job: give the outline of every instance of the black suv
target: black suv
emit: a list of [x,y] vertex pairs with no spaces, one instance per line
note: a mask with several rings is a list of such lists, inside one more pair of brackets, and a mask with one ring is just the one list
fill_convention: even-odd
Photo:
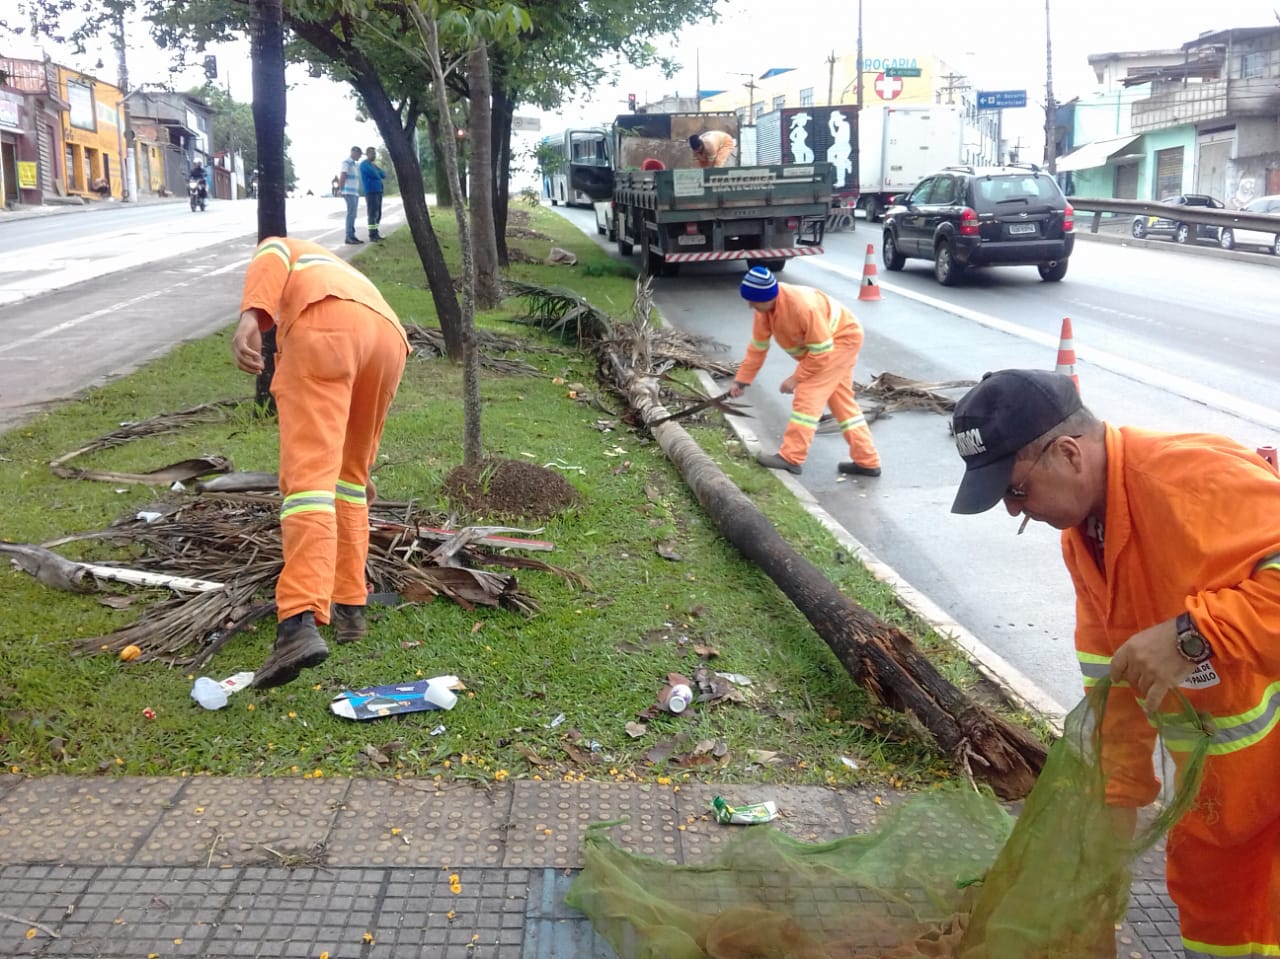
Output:
[[993,265],[1036,265],[1043,281],[1063,280],[1074,245],[1073,211],[1053,177],[1032,164],[984,168],[951,166],[920,182],[907,196],[897,198],[885,216],[881,259],[888,270],[900,271],[909,257],[933,259],[935,278],[944,285],[954,285],[968,268]]

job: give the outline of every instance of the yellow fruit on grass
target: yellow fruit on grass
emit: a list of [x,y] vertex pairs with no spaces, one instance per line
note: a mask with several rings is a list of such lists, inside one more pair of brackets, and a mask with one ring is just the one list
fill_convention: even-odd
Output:
[[129,662],[139,658],[143,652],[139,646],[131,644],[125,647],[120,651],[119,655],[120,661]]

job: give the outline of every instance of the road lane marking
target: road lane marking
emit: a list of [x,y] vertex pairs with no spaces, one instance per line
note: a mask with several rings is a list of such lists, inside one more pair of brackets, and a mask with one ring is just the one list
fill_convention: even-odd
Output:
[[[1164,370],[1160,370],[1107,351],[1080,346],[1078,342],[1075,347],[1077,362],[1086,362],[1108,371],[1175,394],[1272,430],[1280,430],[1280,411],[1243,399]],[[989,328],[1053,350],[1058,349],[1060,338],[1056,335],[1043,333],[910,289],[881,281],[879,285],[883,291],[892,293]],[[807,259],[806,264],[837,274],[860,285],[863,278],[861,271],[856,271],[816,258]]]

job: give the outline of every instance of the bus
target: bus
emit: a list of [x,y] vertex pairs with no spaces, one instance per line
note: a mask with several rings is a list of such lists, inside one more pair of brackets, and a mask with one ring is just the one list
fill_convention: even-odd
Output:
[[[553,205],[580,206],[591,207],[601,186],[611,191],[612,170],[608,132],[602,128],[570,129],[544,138],[538,146],[539,165],[542,175],[542,193]],[[592,188],[589,193],[582,190],[584,184]]]

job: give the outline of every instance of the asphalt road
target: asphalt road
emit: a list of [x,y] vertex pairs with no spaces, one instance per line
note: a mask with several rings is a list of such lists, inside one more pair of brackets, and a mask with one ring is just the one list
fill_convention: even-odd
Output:
[[[928,261],[909,261],[903,272],[887,273],[879,262],[879,232],[860,221],[857,231],[828,235],[824,254],[791,261],[781,279],[821,287],[851,306],[867,332],[855,379],[864,383],[885,371],[928,382],[978,379],[985,371],[1011,367],[1054,368],[1063,317],[1072,318],[1082,395],[1094,412],[1110,421],[1158,429],[1223,433],[1249,445],[1280,445],[1280,415],[1268,403],[1280,386],[1280,307],[1277,302],[1280,272],[1265,259],[1190,255],[1172,245],[1123,246],[1089,238],[1078,241],[1067,278],[1059,284],[1042,283],[1033,266],[973,272],[960,287],[944,288],[935,283]],[[872,425],[885,473],[876,479],[838,477],[835,464],[849,455],[841,436],[817,436],[799,482],[856,538],[953,618],[1031,679],[1063,708],[1077,702],[1081,688],[1072,643],[1074,600],[1054,529],[1032,522],[1021,536],[1002,506],[980,516],[955,516],[948,511],[963,468],[942,415],[901,411]],[[656,280],[657,304],[669,322],[727,345],[729,356],[740,359],[750,332],[750,313],[737,294],[742,264],[685,265],[678,276]],[[776,391],[794,364],[776,349],[745,398],[753,404],[753,430],[766,450],[776,450],[789,410],[789,398]],[[858,301],[868,242],[874,245],[882,300]],[[590,210],[559,210],[591,236],[596,235]]]

